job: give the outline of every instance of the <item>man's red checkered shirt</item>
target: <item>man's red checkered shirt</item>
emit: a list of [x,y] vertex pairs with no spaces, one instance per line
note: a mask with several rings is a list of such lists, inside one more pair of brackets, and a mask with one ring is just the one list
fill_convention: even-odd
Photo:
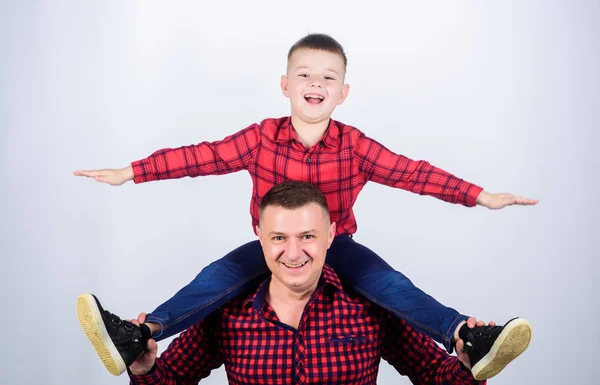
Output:
[[280,322],[274,310],[265,300],[269,279],[265,280],[256,292],[229,302],[207,318],[183,332],[157,360],[152,370],[146,375],[130,376],[133,385],[195,385],[224,363],[230,384],[376,384],[380,358],[385,359],[401,374],[409,377],[414,384],[444,384],[448,385],[485,384],[474,380],[470,372],[456,358],[447,354],[430,339],[414,330],[402,320],[392,316],[365,300],[346,293],[333,269],[326,265],[317,289],[312,295],[304,310],[297,330]]
[[353,207],[360,191],[367,182],[371,181],[425,195],[430,195],[448,202],[474,206],[482,188],[462,180],[424,161],[415,161],[394,153],[353,127],[331,120],[321,141],[308,149],[298,140],[289,117],[275,119],[267,119],[258,124],[254,124],[220,141],[157,151],[148,158],[132,163],[135,183],[157,180],[223,174],[244,170],[248,170],[252,178],[253,188],[250,208],[253,230],[258,223],[258,206],[263,196],[275,185],[288,180],[305,181],[317,186],[326,196],[332,220],[337,223],[337,235],[355,233],[357,228]]

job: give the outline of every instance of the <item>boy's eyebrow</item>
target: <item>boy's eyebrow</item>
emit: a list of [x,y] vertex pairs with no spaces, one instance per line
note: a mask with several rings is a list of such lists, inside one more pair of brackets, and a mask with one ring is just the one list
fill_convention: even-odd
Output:
[[[295,71],[306,69],[310,69],[312,67],[306,66],[297,66],[299,67],[295,67],[294,70]],[[326,68],[325,70],[331,72],[332,72],[339,76],[340,74],[339,72],[335,70],[330,68]]]

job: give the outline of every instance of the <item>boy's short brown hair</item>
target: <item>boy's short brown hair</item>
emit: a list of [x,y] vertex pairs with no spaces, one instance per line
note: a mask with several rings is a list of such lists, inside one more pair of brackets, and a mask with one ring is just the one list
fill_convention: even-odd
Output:
[[325,34],[313,33],[307,35],[295,43],[290,49],[288,53],[288,61],[295,51],[303,48],[327,51],[339,55],[343,60],[345,69],[347,65],[347,58],[343,48],[340,43],[330,36]]

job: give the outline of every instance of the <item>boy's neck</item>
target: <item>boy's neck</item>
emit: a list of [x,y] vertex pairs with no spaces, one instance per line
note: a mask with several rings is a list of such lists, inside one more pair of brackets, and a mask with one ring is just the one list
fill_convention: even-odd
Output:
[[301,142],[306,148],[310,148],[320,141],[328,127],[330,119],[327,119],[321,122],[312,124],[304,122],[300,119],[292,115],[291,119],[292,125],[298,137]]

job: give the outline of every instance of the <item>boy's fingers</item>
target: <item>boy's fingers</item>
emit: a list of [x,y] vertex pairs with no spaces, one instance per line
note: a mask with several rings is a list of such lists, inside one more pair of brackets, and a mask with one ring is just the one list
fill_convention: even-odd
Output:
[[537,200],[526,198],[517,197],[517,202],[518,204],[527,205],[534,205],[538,203],[539,201]]
[[74,172],[74,175],[79,176],[93,177],[98,176],[103,174],[103,170],[79,170]]

